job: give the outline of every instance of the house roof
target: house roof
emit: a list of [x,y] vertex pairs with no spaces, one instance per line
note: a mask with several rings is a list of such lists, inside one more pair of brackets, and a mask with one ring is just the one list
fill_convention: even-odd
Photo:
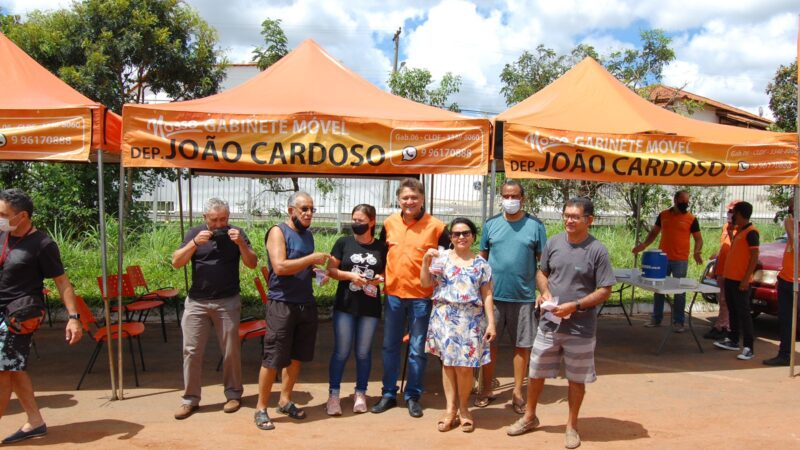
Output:
[[688,99],[701,102],[717,109],[716,113],[723,123],[753,128],[765,129],[774,122],[771,120],[732,106],[685,90],[659,84],[651,86],[649,94],[649,100],[660,106],[663,106],[677,98]]

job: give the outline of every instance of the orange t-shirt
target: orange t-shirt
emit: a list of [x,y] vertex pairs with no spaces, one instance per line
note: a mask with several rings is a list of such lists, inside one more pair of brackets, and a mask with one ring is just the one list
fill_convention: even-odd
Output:
[[[720,238],[720,246],[716,261],[716,264],[714,270],[715,274],[720,275],[724,273],[725,262],[730,249],[731,243],[731,239],[729,235],[728,231],[731,225],[727,222],[723,227],[722,232]],[[735,234],[735,228],[734,230],[734,236]]]
[[742,281],[747,270],[752,248],[758,248],[759,244],[759,231],[751,224],[749,224],[736,233],[732,240],[724,270],[724,278],[737,281]]
[[667,256],[668,260],[673,261],[683,261],[688,260],[690,249],[690,237],[692,233],[700,231],[699,224],[693,214],[689,212],[684,213],[674,212],[671,208],[660,212],[655,224],[661,227],[661,238],[659,247]]
[[445,228],[444,223],[427,213],[418,220],[409,225],[405,224],[400,213],[394,213],[385,220],[382,233],[385,237],[388,250],[385,274],[386,278],[384,290],[386,294],[402,298],[430,298],[433,292],[433,287],[425,289],[421,287],[420,276],[423,256],[428,249],[438,247]]

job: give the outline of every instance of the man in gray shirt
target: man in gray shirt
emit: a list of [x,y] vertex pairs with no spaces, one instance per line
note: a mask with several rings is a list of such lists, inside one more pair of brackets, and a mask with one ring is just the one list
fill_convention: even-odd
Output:
[[577,429],[577,418],[585,392],[585,384],[596,381],[594,355],[597,314],[597,307],[609,298],[615,279],[608,252],[602,243],[588,233],[593,220],[593,204],[588,198],[574,198],[567,201],[563,211],[565,232],[548,239],[543,251],[536,279],[540,295],[536,301],[543,311],[538,331],[531,354],[526,410],[524,416],[507,429],[507,434],[513,436],[521,435],[536,428],[539,423],[535,413],[538,400],[544,386],[544,379],[557,377],[563,355],[568,383],[569,416],[566,425],[565,448],[576,448],[581,444]]

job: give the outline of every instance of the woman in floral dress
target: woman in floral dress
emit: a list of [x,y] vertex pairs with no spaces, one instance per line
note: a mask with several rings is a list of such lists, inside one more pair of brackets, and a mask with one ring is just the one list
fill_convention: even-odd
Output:
[[490,342],[495,338],[491,270],[486,260],[472,252],[471,248],[476,238],[477,230],[473,222],[465,218],[455,218],[450,225],[450,233],[453,249],[441,253],[435,249],[428,250],[422,260],[421,283],[423,287],[434,285],[433,304],[426,342],[426,352],[441,357],[443,370],[443,384],[447,404],[445,414],[437,423],[438,430],[443,432],[452,429],[460,422],[462,431],[469,432],[474,431],[474,422],[468,407],[468,400],[473,384],[473,369],[490,363]]

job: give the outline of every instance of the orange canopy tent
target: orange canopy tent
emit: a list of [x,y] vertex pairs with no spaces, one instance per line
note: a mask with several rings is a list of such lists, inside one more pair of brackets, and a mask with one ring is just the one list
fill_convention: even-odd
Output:
[[109,111],[102,105],[89,99],[65,83],[35,61],[0,32],[0,60],[4,66],[0,74],[0,160],[59,161],[88,162],[91,150],[104,150],[119,153],[121,134],[121,117]]
[[[121,132],[121,117],[100,104],[89,99],[68,85],[39,64],[0,32],[0,59],[3,65],[0,75],[0,160],[13,160],[61,162],[89,162],[92,151],[96,151],[98,167],[99,207],[99,222],[101,233],[101,263],[104,287],[107,279],[106,238],[105,229],[102,158],[103,149],[117,156],[120,152]],[[111,386],[116,399],[116,391],[113,364],[110,364]],[[110,328],[110,313],[107,302],[105,308],[106,322]],[[113,360],[109,342],[109,361]]]
[[311,40],[306,40],[278,62],[246,83],[216,95],[194,100],[152,105],[126,104],[123,113],[123,162],[126,167],[145,167],[186,168],[229,171],[329,174],[384,175],[431,173],[486,174],[491,127],[487,119],[471,118],[442,109],[420,104],[385,92],[345,67]]
[[586,58],[561,77],[534,95],[497,116],[495,120],[502,123],[502,157],[507,175],[512,178],[575,179],[611,182],[633,182],[657,184],[798,184],[797,135],[789,133],[775,133],[704,122],[685,117],[652,104],[625,86],[593,59]]

